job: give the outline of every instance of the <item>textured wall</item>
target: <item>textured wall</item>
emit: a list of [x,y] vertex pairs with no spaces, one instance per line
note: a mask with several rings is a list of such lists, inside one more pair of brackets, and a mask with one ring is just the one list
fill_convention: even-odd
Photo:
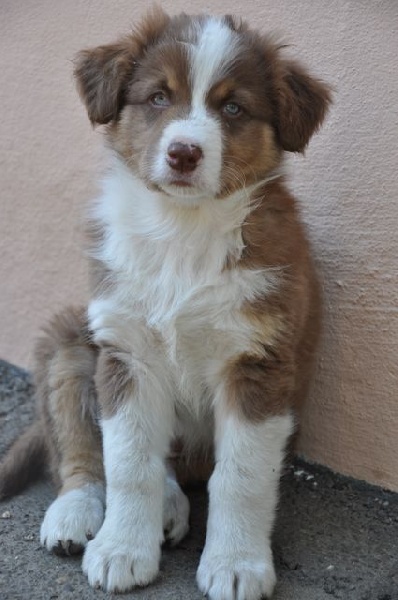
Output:
[[[324,283],[326,303],[323,345],[316,380],[303,422],[301,449],[309,457],[336,469],[398,490],[398,409],[397,404],[398,356],[398,203],[398,77],[395,64],[398,53],[398,3],[394,0],[360,2],[356,0],[250,1],[243,10],[237,0],[209,2],[193,0],[188,5],[180,0],[161,3],[174,13],[181,10],[241,13],[264,30],[277,30],[293,45],[292,51],[310,65],[314,71],[336,86],[335,104],[324,128],[313,140],[305,157],[290,158],[291,185],[302,200],[303,211],[313,238]],[[0,141],[0,253],[0,317],[1,321],[0,356],[23,366],[30,366],[33,341],[43,321],[56,309],[67,303],[86,299],[86,271],[81,256],[80,216],[85,203],[95,191],[95,176],[101,162],[99,134],[92,132],[73,86],[71,59],[79,48],[109,41],[128,29],[147,4],[142,1],[37,0],[33,2],[2,1],[0,7],[0,106],[2,119]]]

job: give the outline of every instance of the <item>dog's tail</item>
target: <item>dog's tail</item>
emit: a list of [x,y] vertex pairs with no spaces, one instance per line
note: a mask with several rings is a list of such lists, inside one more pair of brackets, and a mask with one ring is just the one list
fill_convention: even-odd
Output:
[[40,420],[37,420],[13,443],[3,459],[0,463],[0,500],[15,495],[40,476],[47,462],[47,449]]

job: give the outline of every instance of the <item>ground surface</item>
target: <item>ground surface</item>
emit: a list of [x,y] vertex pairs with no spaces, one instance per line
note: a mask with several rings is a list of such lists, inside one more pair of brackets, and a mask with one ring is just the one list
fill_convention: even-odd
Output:
[[[277,524],[274,536],[274,554],[279,580],[274,600],[398,600],[398,495],[333,474],[327,470],[298,461],[287,468],[282,483],[282,492]],[[38,533],[42,517],[54,494],[51,483],[42,481],[26,490],[21,496],[0,504],[0,600],[37,600],[41,599],[90,600],[116,597],[90,588],[81,571],[79,558],[61,558],[49,554],[40,547]],[[204,542],[206,511],[206,493],[203,488],[188,491],[191,502],[191,533],[177,549],[164,550],[160,576],[156,582],[148,588],[123,596],[127,600],[200,600],[202,596],[195,586],[195,572]],[[12,439],[32,418],[32,388],[27,374],[0,360],[0,454]]]

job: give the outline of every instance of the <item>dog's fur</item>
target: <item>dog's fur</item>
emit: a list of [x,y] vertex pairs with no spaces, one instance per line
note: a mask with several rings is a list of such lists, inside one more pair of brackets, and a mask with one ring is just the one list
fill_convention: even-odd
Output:
[[272,593],[275,577],[270,545],[280,472],[286,445],[295,427],[295,416],[306,393],[319,324],[319,296],[305,231],[298,218],[295,200],[285,186],[281,166],[284,151],[301,152],[323,119],[330,100],[329,88],[284,56],[276,43],[231,18],[178,16],[171,18],[158,9],[152,11],[135,31],[118,42],[78,54],[75,69],[78,88],[92,124],[106,124],[105,135],[111,158],[102,194],[92,208],[90,220],[92,295],[88,310],[69,309],[54,319],[37,348],[36,382],[40,419],[9,453],[0,470],[2,496],[14,492],[29,479],[30,457],[38,464],[48,455],[60,494],[47,511],[41,529],[41,542],[50,550],[69,554],[86,548],[82,565],[91,585],[119,592],[150,583],[158,573],[161,545],[165,537],[176,543],[188,532],[189,503],[176,480],[204,479],[212,472],[209,483],[210,500],[206,543],[197,574],[198,587],[213,600],[257,600]]

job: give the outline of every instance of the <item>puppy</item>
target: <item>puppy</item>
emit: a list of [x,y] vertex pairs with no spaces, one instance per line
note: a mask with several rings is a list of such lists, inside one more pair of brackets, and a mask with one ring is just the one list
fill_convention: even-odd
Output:
[[188,531],[189,504],[177,481],[206,478],[209,472],[209,508],[206,542],[197,573],[198,587],[212,600],[257,600],[271,595],[276,581],[270,542],[277,501],[279,479],[287,443],[295,428],[295,417],[307,389],[319,323],[319,296],[309,247],[293,196],[286,188],[281,167],[284,151],[301,152],[322,122],[331,99],[329,89],[298,64],[284,58],[278,44],[231,17],[187,16],[170,17],[157,8],[130,34],[113,44],[83,51],[76,57],[75,72],[79,92],[92,123],[103,125],[110,158],[101,193],[90,213],[92,293],[88,309],[69,309],[54,319],[37,348],[36,382],[40,418],[16,444],[1,466],[2,496],[15,491],[33,475],[28,466],[49,459],[60,493],[45,514],[40,539],[49,550],[69,554],[84,550],[83,568],[91,585],[117,593],[150,583],[158,575],[161,546],[165,538],[177,544]]

